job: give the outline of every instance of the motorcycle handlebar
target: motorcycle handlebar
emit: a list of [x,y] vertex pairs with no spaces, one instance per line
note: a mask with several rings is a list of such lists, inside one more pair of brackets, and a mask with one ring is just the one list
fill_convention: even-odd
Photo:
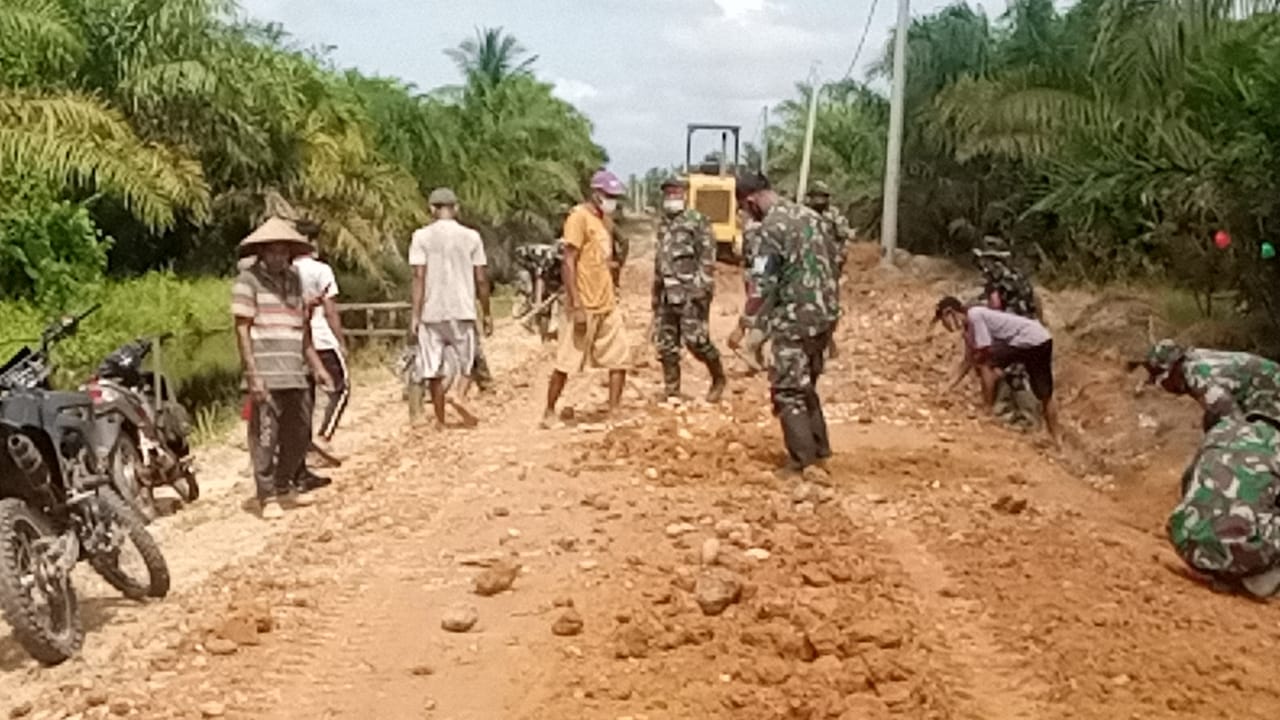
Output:
[[43,343],[46,347],[75,333],[80,323],[89,316],[101,308],[101,303],[95,303],[79,314],[65,317],[56,323],[49,325],[43,334]]

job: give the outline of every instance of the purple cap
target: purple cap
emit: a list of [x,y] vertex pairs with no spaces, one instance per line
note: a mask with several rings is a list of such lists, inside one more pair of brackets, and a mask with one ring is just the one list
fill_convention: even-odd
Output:
[[590,186],[593,190],[597,190],[606,195],[615,197],[623,195],[625,191],[624,185],[621,182],[612,172],[605,170],[600,170],[593,175],[591,181]]

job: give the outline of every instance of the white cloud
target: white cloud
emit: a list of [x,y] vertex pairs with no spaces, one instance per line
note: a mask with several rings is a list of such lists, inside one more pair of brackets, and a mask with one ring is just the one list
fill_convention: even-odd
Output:
[[745,22],[767,15],[772,11],[780,9],[779,4],[763,0],[712,0],[726,19],[736,22]]
[[569,78],[554,78],[552,82],[556,96],[572,104],[577,105],[598,97],[600,93],[596,87],[589,83]]

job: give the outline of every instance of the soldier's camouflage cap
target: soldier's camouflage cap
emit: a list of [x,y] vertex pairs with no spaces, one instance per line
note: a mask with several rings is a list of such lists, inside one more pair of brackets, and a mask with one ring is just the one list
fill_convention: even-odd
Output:
[[1148,350],[1144,364],[1150,375],[1150,382],[1155,383],[1162,382],[1177,363],[1185,357],[1185,348],[1170,339],[1163,339],[1156,343]]
[[660,186],[660,189],[664,190],[670,187],[677,187],[687,189],[689,184],[682,178],[674,176],[669,176],[663,180]]
[[808,191],[808,195],[812,196],[817,195],[824,195],[831,196],[831,191],[829,185],[823,181],[819,181],[812,182],[812,184]]
[[981,258],[985,257],[1006,259],[1012,255],[1008,244],[1003,238],[988,235],[984,237],[972,251],[975,256]]

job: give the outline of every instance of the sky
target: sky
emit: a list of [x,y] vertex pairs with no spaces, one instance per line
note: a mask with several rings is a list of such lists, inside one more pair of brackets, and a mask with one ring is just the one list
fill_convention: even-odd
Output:
[[[685,126],[692,122],[742,125],[743,142],[759,138],[763,108],[795,95],[795,83],[806,78],[815,62],[818,76],[826,82],[846,76],[873,0],[240,0],[246,14],[258,20],[279,22],[300,46],[329,46],[335,63],[370,73],[401,78],[424,91],[459,81],[459,72],[444,52],[484,27],[503,27],[536,56],[535,73],[593,120],[596,141],[608,150],[613,171],[624,177],[653,167],[678,164],[684,161]],[[862,79],[868,66],[882,55],[896,17],[897,0],[877,0],[865,46],[853,74]],[[914,0],[911,10],[917,16],[939,9],[951,0]],[[708,132],[694,145],[697,157],[716,147],[720,140]],[[994,15],[1005,11],[1005,0],[990,0],[986,9]]]

